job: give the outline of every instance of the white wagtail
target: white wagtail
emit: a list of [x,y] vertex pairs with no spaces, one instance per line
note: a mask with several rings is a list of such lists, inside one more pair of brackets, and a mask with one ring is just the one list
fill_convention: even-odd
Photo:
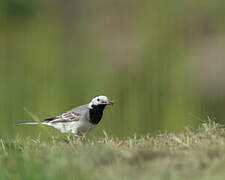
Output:
[[[114,103],[113,101],[109,100],[106,96],[100,95],[99,96],[95,96],[91,101],[90,103],[77,107],[67,112],[60,115],[54,117],[48,118],[41,122],[40,123],[44,125],[51,126],[57,129],[63,133],[65,133],[70,132],[76,136],[80,136],[79,135],[88,131],[97,125],[100,121],[103,115],[104,108],[108,105],[113,105]],[[28,124],[33,125],[39,124],[39,122],[22,122],[17,124],[18,125],[24,125]]]

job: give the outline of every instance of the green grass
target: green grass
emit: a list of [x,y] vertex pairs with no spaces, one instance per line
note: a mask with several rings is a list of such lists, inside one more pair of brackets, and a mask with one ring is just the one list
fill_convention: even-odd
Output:
[[83,142],[77,141],[73,141],[67,142],[53,138],[49,141],[42,141],[38,139],[25,138],[27,139],[18,138],[14,140],[0,140],[0,179],[43,179],[100,179],[165,179],[225,179],[225,173],[224,169],[225,163],[225,130],[222,126],[210,121],[206,123],[203,123],[197,131],[192,131],[187,129],[182,133],[178,135],[165,133],[154,136],[147,135],[141,138],[129,138],[122,140],[105,136],[105,138],[92,139],[88,138]]

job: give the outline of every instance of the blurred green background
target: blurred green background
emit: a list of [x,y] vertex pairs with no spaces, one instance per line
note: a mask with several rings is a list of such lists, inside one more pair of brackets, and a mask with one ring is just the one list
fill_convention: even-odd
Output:
[[[86,0],[65,1],[61,0],[52,1],[38,0],[0,0],[0,137],[13,137],[18,135],[35,137],[46,132],[40,128],[32,126],[16,127],[15,122],[28,121],[32,119],[23,111],[24,107],[41,118],[50,117],[87,102],[95,95],[102,94],[109,96],[116,102],[115,106],[106,110],[104,118],[96,129],[90,133],[94,136],[103,136],[103,128],[110,135],[121,137],[154,133],[161,131],[178,132],[187,127],[194,128],[208,116],[222,124],[225,120],[225,0],[207,0],[203,1],[189,0],[174,0],[170,1],[156,0],[147,1],[117,0]],[[57,130],[49,129],[54,134]]]

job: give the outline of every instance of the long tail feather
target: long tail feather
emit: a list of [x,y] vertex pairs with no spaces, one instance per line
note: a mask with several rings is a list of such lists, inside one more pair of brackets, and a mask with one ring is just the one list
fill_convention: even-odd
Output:
[[36,125],[40,123],[37,122],[21,122],[16,124],[17,126],[22,125]]

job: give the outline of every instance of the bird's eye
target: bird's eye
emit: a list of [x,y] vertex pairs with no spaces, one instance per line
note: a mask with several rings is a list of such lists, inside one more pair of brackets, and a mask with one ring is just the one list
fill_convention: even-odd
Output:
[[100,99],[97,99],[97,101],[100,101]]

